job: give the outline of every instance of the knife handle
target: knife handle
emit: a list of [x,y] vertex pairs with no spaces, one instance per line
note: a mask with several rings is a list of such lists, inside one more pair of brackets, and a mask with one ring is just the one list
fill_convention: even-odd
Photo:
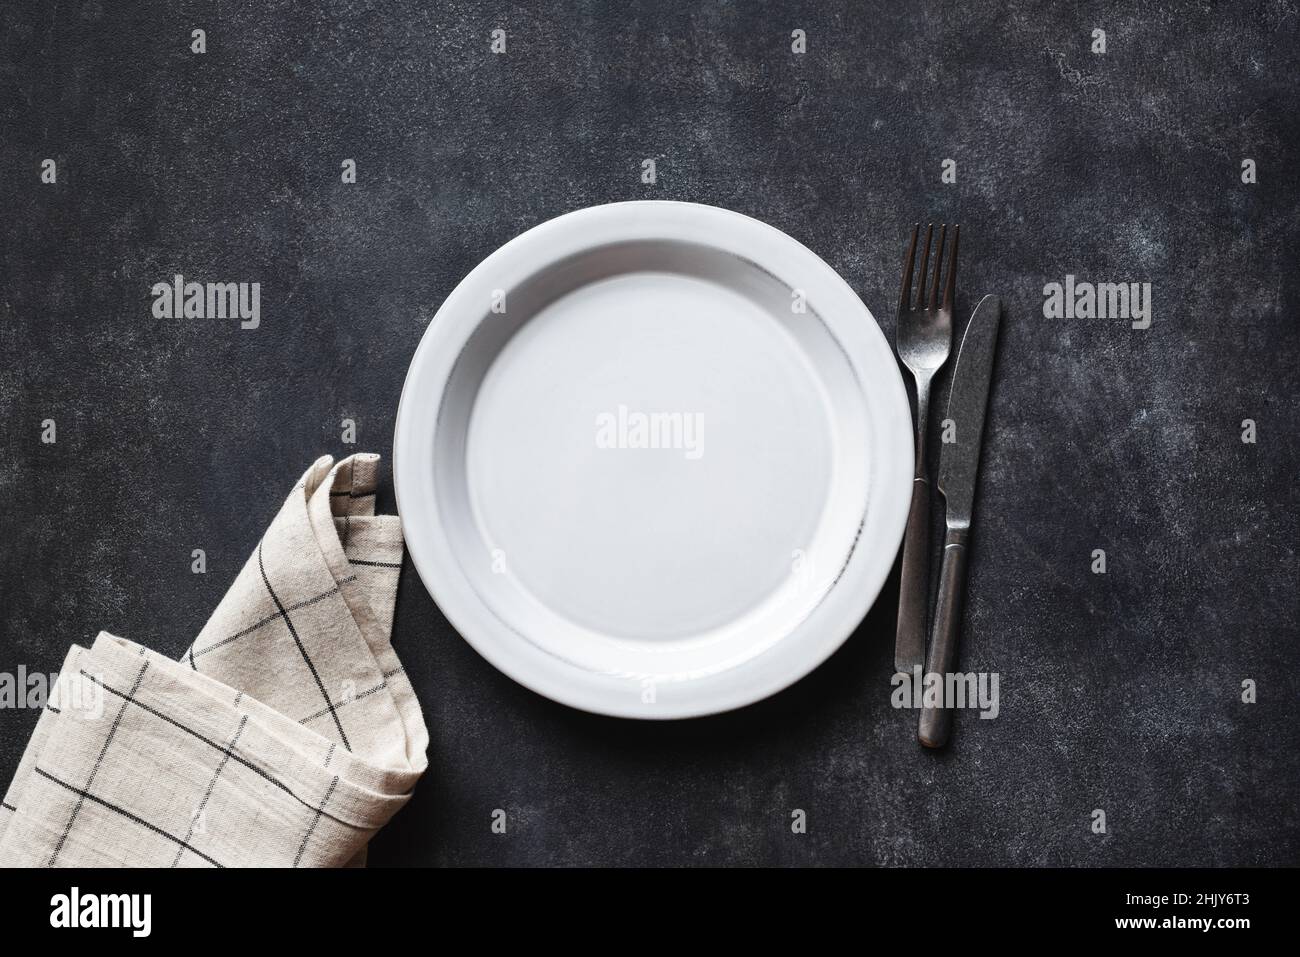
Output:
[[916,666],[924,666],[926,653],[926,618],[929,595],[930,545],[930,483],[928,477],[919,475],[914,480],[903,548],[895,654],[895,671],[910,676]]
[[[940,691],[947,687],[947,676],[956,666],[967,564],[967,547],[968,531],[949,528],[945,540],[934,626],[925,678],[929,681],[929,675],[937,673],[941,682]],[[953,715],[952,709],[944,707],[922,708],[917,739],[927,748],[943,748],[950,737]]]

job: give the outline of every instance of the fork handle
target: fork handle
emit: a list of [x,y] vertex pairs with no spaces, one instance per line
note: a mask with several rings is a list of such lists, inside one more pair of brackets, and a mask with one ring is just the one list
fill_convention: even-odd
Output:
[[895,654],[895,670],[911,676],[915,667],[924,667],[926,651],[926,621],[929,592],[930,548],[930,481],[928,475],[917,475],[913,481],[911,502],[903,548]]
[[915,467],[911,501],[903,546],[898,617],[895,650],[895,673],[913,674],[916,667],[925,665],[927,617],[929,598],[930,538],[930,478],[927,459],[927,436],[932,374],[916,374]]
[[[947,687],[947,676],[956,666],[966,576],[968,531],[949,528],[946,534],[935,615],[934,631],[930,646],[925,679],[939,681],[941,689]],[[918,738],[921,744],[929,748],[943,748],[950,737],[953,717],[952,708],[922,708],[919,721]]]

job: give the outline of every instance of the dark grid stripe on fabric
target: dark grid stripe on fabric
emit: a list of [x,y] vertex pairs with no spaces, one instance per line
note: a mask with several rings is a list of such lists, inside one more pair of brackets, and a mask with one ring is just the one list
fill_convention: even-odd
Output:
[[[209,738],[179,721],[141,701],[133,694],[128,694],[111,686],[83,670],[81,674],[96,682],[107,691],[117,696],[210,747],[224,754],[229,753],[229,757],[288,795],[308,809],[316,810],[316,806],[305,800],[286,784],[270,773],[248,760],[232,749],[228,750],[219,743]],[[359,826],[338,818],[332,818],[338,823],[346,827],[364,829]]]
[[99,806],[104,807],[162,837],[181,846],[182,850],[187,850],[216,867],[224,867],[219,862],[174,835],[123,808],[92,793],[87,789],[82,789],[63,781],[38,766],[34,770],[36,774],[78,795],[78,809],[86,799]]
[[[83,789],[73,789],[79,796],[60,837],[55,846],[47,866],[54,867],[87,797],[112,742],[120,726],[126,710],[126,703],[123,702],[107,734],[97,757],[91,769]],[[149,667],[147,659],[142,665],[135,679],[132,694],[137,691]],[[45,775],[56,781],[52,776]]]
[[344,748],[349,751],[352,749],[337,713],[333,706],[315,665],[307,651],[293,623],[271,584],[265,570],[262,552],[262,543],[258,545],[258,563],[262,578],[268,593],[282,616],[297,647],[310,672],[315,683],[332,716]]

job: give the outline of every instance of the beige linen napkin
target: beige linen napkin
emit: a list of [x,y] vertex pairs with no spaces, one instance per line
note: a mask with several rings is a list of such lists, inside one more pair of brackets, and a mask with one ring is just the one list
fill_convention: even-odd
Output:
[[398,517],[373,515],[379,456],[358,454],[337,463],[323,456],[304,475],[193,645],[178,663],[121,638],[101,633],[90,648],[73,647],[0,808],[0,866],[334,866],[360,862],[368,839],[405,803],[426,765],[427,732],[417,700],[389,641],[404,544]]

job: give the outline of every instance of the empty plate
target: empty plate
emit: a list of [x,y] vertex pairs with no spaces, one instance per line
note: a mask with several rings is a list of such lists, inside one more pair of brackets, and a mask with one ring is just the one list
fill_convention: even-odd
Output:
[[637,718],[680,718],[734,709],[783,689],[825,660],[860,623],[890,571],[907,519],[913,463],[909,406],[892,352],[870,313],[845,282],[813,252],[773,227],[719,208],[676,202],[629,202],[586,209],[544,223],[504,245],[469,274],[444,303],[419,345],[402,392],[394,444],[396,493],[408,547],[420,576],[451,623],[493,665],[527,687],[560,702],[593,712]]

